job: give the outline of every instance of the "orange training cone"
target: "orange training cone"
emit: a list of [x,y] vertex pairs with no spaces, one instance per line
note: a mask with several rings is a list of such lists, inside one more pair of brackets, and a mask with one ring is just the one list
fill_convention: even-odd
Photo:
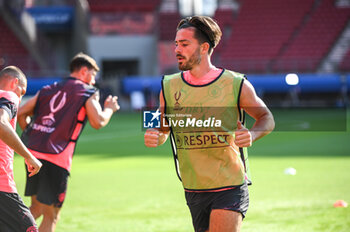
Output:
[[347,207],[348,205],[348,203],[343,200],[337,200],[333,205],[335,208],[340,207]]

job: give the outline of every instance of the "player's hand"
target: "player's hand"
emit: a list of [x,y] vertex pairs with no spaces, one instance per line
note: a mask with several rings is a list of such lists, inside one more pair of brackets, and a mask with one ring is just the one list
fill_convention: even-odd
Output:
[[240,121],[237,121],[237,129],[235,132],[235,138],[234,143],[239,147],[250,147],[252,144],[252,136],[251,132],[248,129],[244,127]]
[[27,163],[27,168],[29,173],[29,177],[31,177],[38,173],[41,167],[42,167],[42,163],[37,159],[33,156],[25,160],[26,165]]
[[154,129],[148,129],[145,133],[144,138],[144,142],[147,147],[157,147],[159,144],[160,136],[160,132],[158,130]]
[[120,107],[117,100],[118,100],[118,97],[117,96],[113,96],[109,95],[106,99],[104,103],[104,106],[105,108],[109,108],[113,110],[113,112],[115,112],[120,109]]

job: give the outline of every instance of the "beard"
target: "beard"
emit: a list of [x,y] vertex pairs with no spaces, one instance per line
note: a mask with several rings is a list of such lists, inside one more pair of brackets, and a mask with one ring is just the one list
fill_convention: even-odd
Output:
[[[184,71],[190,70],[192,69],[194,65],[196,65],[200,64],[201,60],[200,51],[199,47],[190,57],[188,60],[189,61],[183,61],[180,63],[178,63],[178,66],[179,70]],[[179,56],[185,58],[184,56],[178,55]]]

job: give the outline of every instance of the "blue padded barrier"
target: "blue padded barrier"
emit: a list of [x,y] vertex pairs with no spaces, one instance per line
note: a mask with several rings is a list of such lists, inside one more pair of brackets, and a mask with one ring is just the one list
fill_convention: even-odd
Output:
[[285,82],[285,75],[248,75],[247,77],[249,82],[253,85],[257,93],[284,93],[289,91],[292,87]]
[[54,77],[51,77],[47,78],[27,78],[27,90],[26,95],[35,95],[39,89],[40,90],[43,86],[47,85],[50,85],[54,83],[54,82],[58,82],[62,80],[62,78]]
[[343,84],[340,75],[336,74],[303,74],[299,75],[299,85],[301,93],[331,93],[340,92],[342,88]]
[[346,76],[346,82],[347,92],[350,93],[350,74]]
[[[263,74],[261,75],[255,74],[253,75],[247,75],[248,79],[252,84],[258,94],[263,93],[286,93],[293,89],[297,89],[300,93],[329,93],[340,92],[344,86],[346,84],[349,90],[350,88],[350,75],[347,76],[347,83],[343,82],[341,76],[338,74],[299,74],[299,81],[298,85],[292,86],[287,84],[285,80],[286,74]],[[154,93],[159,93],[161,86],[161,77],[153,77],[147,76],[143,77],[139,76],[130,76],[124,78],[122,84],[124,93],[129,94],[134,91],[143,91],[146,89]]]

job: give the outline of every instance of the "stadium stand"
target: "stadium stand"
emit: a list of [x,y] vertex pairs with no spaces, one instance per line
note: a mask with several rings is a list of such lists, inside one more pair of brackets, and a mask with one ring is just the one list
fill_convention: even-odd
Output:
[[[316,71],[318,66],[322,60],[328,53],[334,44],[346,25],[347,21],[350,17],[350,8],[336,8],[334,0],[322,0],[318,1],[310,0],[292,0],[280,1],[276,0],[260,1],[242,0],[240,9],[236,19],[232,24],[232,32],[228,41],[224,41],[217,50],[219,63],[223,66],[244,72],[253,73],[297,71],[302,72],[311,72]],[[220,25],[227,25],[227,19],[224,15],[219,19],[220,12],[215,15]],[[220,47],[226,47],[222,51]]]
[[[291,98],[291,94],[296,93],[300,100],[307,99],[338,99],[345,86],[349,89],[350,80],[348,75],[347,82],[343,82],[339,76],[303,76],[303,73],[315,73],[340,36],[350,18],[350,7],[337,7],[334,0],[267,0],[263,1],[245,0],[239,0],[240,8],[217,8],[214,16],[223,31],[223,37],[213,55],[214,65],[248,74],[248,78],[255,87],[258,94],[264,97],[267,102],[273,103]],[[161,75],[177,72],[177,63],[174,53],[174,41],[177,24],[182,17],[176,4],[173,10],[162,11],[163,0],[87,0],[90,7],[89,17],[90,35],[106,36],[111,35],[115,36],[124,35],[141,37],[145,36],[154,38],[157,45],[158,58],[155,62],[157,73]],[[17,65],[25,71],[31,73],[41,69],[31,53],[29,47],[12,32],[11,28],[0,16],[0,32],[2,36],[0,40],[0,68],[12,64]],[[128,77],[121,79],[124,94],[129,94],[134,91],[150,91],[156,95],[159,90],[159,75],[156,79],[152,74],[142,74],[138,80],[134,75],[130,81]],[[286,72],[295,72],[299,74],[300,82],[297,87],[289,86],[285,83],[284,77]],[[345,76],[350,69],[350,48],[342,61],[337,67]],[[31,4],[47,2],[51,4],[57,2],[75,7],[74,0],[57,0],[37,1],[33,0]],[[44,76],[59,76],[54,73],[50,73]],[[44,43],[39,42],[41,51]],[[46,62],[50,59],[44,55]]]
[[158,43],[158,47],[159,65],[160,73],[167,74],[169,74],[178,71],[173,67],[177,65],[177,60],[174,54],[175,45],[173,41],[161,41],[159,42]]
[[225,30],[225,28],[234,26],[233,25],[233,23],[235,19],[235,15],[233,10],[231,9],[217,9],[213,18],[217,21],[221,29],[222,28],[224,32]]
[[174,41],[176,32],[176,28],[181,18],[180,14],[177,12],[160,12],[158,16],[158,53],[159,69],[161,73],[169,73],[175,68],[172,68],[177,66],[177,62],[174,53],[175,46],[174,45]]
[[137,12],[118,13],[118,14],[102,12],[94,12],[90,17],[90,30],[92,34],[96,35],[119,34],[124,34],[122,35],[131,34],[137,34],[142,35],[149,34],[154,32],[154,16],[150,13],[145,13],[141,14]]
[[11,65],[16,65],[24,71],[32,71],[39,70],[39,66],[31,57],[27,50],[19,40],[8,26],[4,20],[0,16],[0,35],[1,33],[0,42],[0,69],[6,66]]
[[118,0],[117,2],[114,0],[88,0],[90,6],[90,10],[93,12],[126,12],[124,11],[133,12],[152,11],[156,10],[159,5],[160,5],[161,0],[146,0],[148,1],[142,0]]
[[276,71],[284,71],[295,70],[305,72],[310,72],[315,71],[324,57],[329,51],[336,40],[344,28],[350,16],[349,8],[336,8],[334,4],[334,0],[323,0],[309,20],[301,30],[282,55],[278,57],[273,69]]
[[92,34],[97,35],[117,34],[124,35],[143,35],[155,33],[155,22],[157,14],[161,1],[162,0],[151,0],[147,1],[139,0],[119,0],[118,2],[111,0],[88,0],[90,8],[90,30]]
[[263,1],[257,1],[243,0],[236,20],[233,24],[230,42],[225,45],[225,49],[221,54],[221,63],[226,67],[247,72],[263,72],[268,71],[268,64],[277,56],[294,32],[302,22],[305,16],[310,10],[314,0],[291,0],[281,1],[277,0]]
[[[249,74],[248,78],[255,87],[258,93],[269,103],[278,105],[282,102],[288,102],[293,105],[296,100],[303,102],[312,99],[332,105],[338,104],[336,100],[341,98],[341,94],[344,88],[344,84],[340,76],[299,75],[300,81],[297,86],[291,86],[285,83],[285,74],[264,75],[270,73],[274,73],[298,71],[298,74],[308,72],[315,72],[318,65],[327,54],[334,44],[342,31],[350,15],[349,8],[337,8],[334,4],[335,0],[268,0],[264,1],[240,0],[240,9],[217,9],[214,16],[223,31],[223,36],[219,45],[215,50],[213,58],[215,65]],[[159,8],[161,1],[151,0],[147,8],[143,6],[145,2],[121,0],[117,5],[110,0],[99,1],[95,0],[89,0],[92,15],[105,14],[104,19],[108,22],[108,13],[113,14],[117,17],[123,17],[121,12],[126,12],[135,23],[138,19],[131,15],[135,12],[139,14],[151,13],[154,18],[153,23],[145,24],[145,28],[156,28],[155,32],[157,36],[158,60],[158,69],[160,74],[165,74],[177,71],[177,63],[173,52],[176,27],[182,16],[178,10],[162,12]],[[130,94],[134,92],[150,92],[157,94],[160,88],[160,76],[138,76],[124,77],[121,84],[124,94]],[[151,30],[141,31],[138,34],[149,34]],[[121,34],[128,33],[118,29]],[[251,75],[255,73],[259,75]]]
[[225,47],[226,43],[228,43],[231,36],[233,24],[235,20],[236,15],[235,15],[233,10],[231,9],[217,9],[213,18],[216,20],[220,27],[223,33],[222,39],[215,49],[215,53],[213,53],[213,60],[215,64],[220,59],[220,55],[222,51]]
[[173,12],[160,12],[158,17],[159,31],[159,40],[162,41],[174,41],[175,37],[176,29],[177,25],[179,22],[181,18],[179,13],[177,12],[171,13]]
[[[217,47],[213,56],[214,64],[220,66],[246,73],[263,73],[295,71],[308,72],[316,71],[317,67],[336,41],[350,15],[349,8],[337,8],[334,4],[336,0],[271,0],[263,1],[239,0],[240,6],[239,10],[220,8],[216,10],[214,17],[222,28],[223,34],[222,40]],[[160,7],[163,0],[119,0],[118,2],[111,0],[88,0],[90,8],[90,32],[95,35],[107,35],[111,34],[126,35],[150,35],[156,33],[158,38],[159,58],[159,70],[163,71],[177,65],[174,61],[166,63],[162,62],[172,48],[171,42],[175,36],[175,28],[181,17],[179,11],[169,12],[161,12]],[[346,69],[342,63],[341,67]]]

